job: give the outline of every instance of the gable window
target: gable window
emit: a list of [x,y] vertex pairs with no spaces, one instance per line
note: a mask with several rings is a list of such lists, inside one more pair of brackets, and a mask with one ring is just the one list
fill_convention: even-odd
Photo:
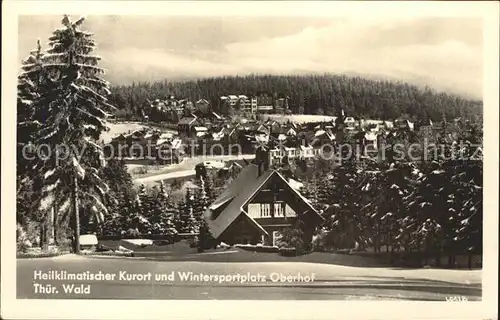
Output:
[[268,204],[263,204],[265,203],[261,204],[260,205],[261,217],[265,218],[267,217],[271,217],[271,205],[267,203]]
[[274,205],[274,217],[284,217],[285,210],[284,209],[284,203],[282,202],[276,202]]

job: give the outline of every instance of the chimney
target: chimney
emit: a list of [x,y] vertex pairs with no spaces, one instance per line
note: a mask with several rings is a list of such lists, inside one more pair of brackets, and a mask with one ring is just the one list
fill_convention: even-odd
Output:
[[258,168],[258,177],[260,177],[262,175],[263,171],[262,151],[262,147],[257,147],[256,152],[255,158],[255,162]]
[[264,171],[265,171],[269,170],[270,160],[270,154],[268,150],[263,150],[263,166]]
[[256,155],[255,162],[258,168],[258,176],[260,176],[266,171],[269,169],[269,151],[262,147],[259,147],[256,151]]

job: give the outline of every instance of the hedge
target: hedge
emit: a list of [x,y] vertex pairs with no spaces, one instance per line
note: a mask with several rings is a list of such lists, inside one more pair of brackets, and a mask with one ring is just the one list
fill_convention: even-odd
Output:
[[301,254],[301,252],[295,248],[280,248],[279,251],[280,255],[285,256],[297,256]]
[[109,252],[103,251],[105,252],[82,252],[82,255],[97,256],[113,256],[130,257],[134,257],[134,252],[125,252],[111,251],[107,251]]
[[31,253],[19,252],[16,254],[16,258],[22,259],[27,258],[41,258],[54,257],[64,255],[70,253],[68,252],[49,252],[35,253]]
[[240,248],[244,250],[252,251],[257,252],[274,253],[279,252],[279,248],[275,246],[267,246],[247,245],[235,245],[236,248]]
[[[17,253],[16,256],[18,259],[37,258],[43,258],[54,257],[69,254],[69,252],[47,252],[45,253]],[[81,255],[92,256],[113,256],[130,257],[134,257],[134,253],[132,252],[81,252]]]

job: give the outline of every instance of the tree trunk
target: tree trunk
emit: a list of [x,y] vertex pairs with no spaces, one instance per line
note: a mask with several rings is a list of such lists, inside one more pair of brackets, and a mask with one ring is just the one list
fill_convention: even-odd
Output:
[[438,240],[436,247],[436,253],[435,255],[436,259],[436,267],[441,267],[441,245],[439,241]]
[[74,248],[74,253],[76,254],[80,254],[80,224],[79,209],[78,188],[78,177],[76,171],[74,174],[73,196],[73,200],[74,222],[74,242],[73,240]]
[[54,241],[54,245],[58,246],[59,245],[58,238],[58,213],[59,209],[56,204],[54,207],[54,210],[52,224],[53,235]]
[[429,259],[428,260],[429,256],[429,241],[427,238],[425,241],[424,251],[423,255],[424,253],[424,265],[428,265]]
[[44,252],[48,250],[48,216],[49,216],[48,212],[44,214],[41,226],[41,229],[40,246]]

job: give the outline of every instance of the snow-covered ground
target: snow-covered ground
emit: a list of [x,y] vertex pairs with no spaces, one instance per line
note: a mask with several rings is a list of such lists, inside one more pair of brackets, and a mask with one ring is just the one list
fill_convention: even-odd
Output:
[[[105,141],[103,143],[109,143],[113,137],[115,137],[120,134],[124,134],[145,128],[152,128],[153,126],[147,124],[135,122],[121,122],[111,123],[111,121],[108,125],[110,130],[101,134],[100,139]],[[173,130],[161,129],[164,132],[174,132]]]
[[222,156],[202,156],[186,158],[180,163],[168,166],[141,166],[147,168],[148,172],[144,175],[138,175],[133,173],[141,167],[135,166],[129,168],[129,172],[131,172],[135,182],[139,184],[143,183],[148,184],[154,183],[158,181],[174,178],[178,178],[193,175],[195,174],[195,166],[199,163],[208,161],[212,163],[217,163],[221,161],[226,161],[246,159],[249,160],[255,158],[255,155],[226,155]]
[[335,120],[336,117],[332,116],[310,115],[286,115],[274,114],[270,114],[268,115],[264,115],[263,118],[266,119],[268,118],[275,121],[284,123],[288,121],[289,120],[293,122],[299,123],[314,122],[327,121],[331,121]]

